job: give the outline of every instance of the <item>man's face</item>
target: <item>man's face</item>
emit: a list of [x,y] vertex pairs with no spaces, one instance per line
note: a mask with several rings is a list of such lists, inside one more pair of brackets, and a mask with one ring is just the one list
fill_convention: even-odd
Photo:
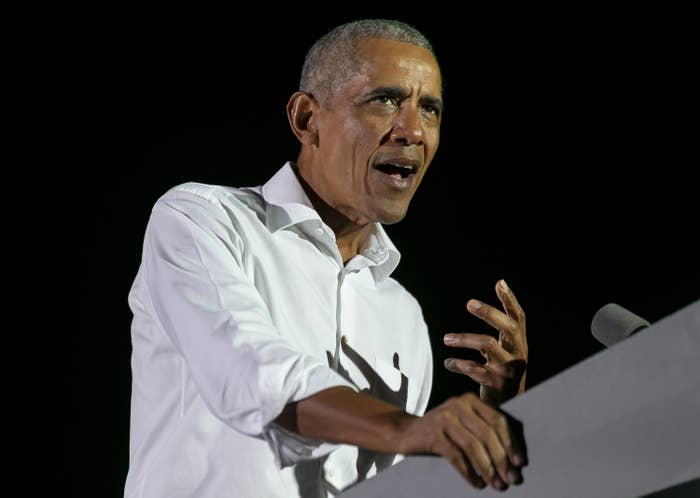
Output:
[[318,132],[318,149],[311,173],[314,189],[325,202],[356,223],[378,222],[389,224],[398,222],[405,216],[409,203],[425,174],[438,146],[441,108],[441,78],[436,59],[427,49],[406,43],[374,38],[362,40],[357,57],[359,64],[357,73],[337,91],[319,111],[317,120]]

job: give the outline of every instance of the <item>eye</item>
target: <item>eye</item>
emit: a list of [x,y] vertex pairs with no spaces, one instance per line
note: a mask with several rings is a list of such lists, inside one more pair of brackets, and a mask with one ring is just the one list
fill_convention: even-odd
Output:
[[398,102],[397,99],[388,95],[382,95],[375,97],[375,99],[374,100],[380,103],[390,105],[398,106]]
[[438,107],[431,105],[424,105],[422,108],[426,113],[437,118],[440,114],[440,110]]

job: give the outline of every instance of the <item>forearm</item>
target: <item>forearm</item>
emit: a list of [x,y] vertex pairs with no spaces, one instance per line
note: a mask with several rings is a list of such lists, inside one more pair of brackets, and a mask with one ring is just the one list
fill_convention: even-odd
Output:
[[347,387],[333,387],[288,405],[275,422],[302,435],[336,443],[352,444],[370,450],[388,453],[417,454],[436,454],[446,458],[468,481],[482,489],[488,482],[497,490],[507,489],[507,483],[522,483],[520,468],[525,460],[524,444],[521,433],[513,433],[505,415],[481,400],[473,393],[454,396],[421,417],[411,415],[394,406]]
[[374,451],[387,452],[399,452],[400,432],[413,419],[418,418],[390,404],[363,393],[358,393],[348,387],[338,386],[321,391],[296,403],[289,404],[275,421],[284,427],[302,435],[336,443],[350,444]]

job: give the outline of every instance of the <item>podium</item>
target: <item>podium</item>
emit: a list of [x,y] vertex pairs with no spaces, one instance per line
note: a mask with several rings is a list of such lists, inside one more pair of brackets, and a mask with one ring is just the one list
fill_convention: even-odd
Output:
[[502,405],[502,409],[523,423],[528,452],[529,465],[523,468],[524,482],[500,493],[487,486],[483,491],[471,487],[446,460],[436,456],[411,456],[367,480],[345,489],[337,498],[453,498],[457,497],[560,498],[615,498],[700,496],[700,372],[700,299],[623,341],[586,359]]

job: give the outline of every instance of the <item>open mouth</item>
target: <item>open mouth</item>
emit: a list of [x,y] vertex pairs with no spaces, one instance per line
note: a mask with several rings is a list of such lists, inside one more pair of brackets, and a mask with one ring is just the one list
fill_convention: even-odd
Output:
[[375,164],[374,168],[394,178],[399,179],[403,179],[407,177],[416,173],[417,169],[416,165],[404,165],[392,163],[383,163],[379,164]]

